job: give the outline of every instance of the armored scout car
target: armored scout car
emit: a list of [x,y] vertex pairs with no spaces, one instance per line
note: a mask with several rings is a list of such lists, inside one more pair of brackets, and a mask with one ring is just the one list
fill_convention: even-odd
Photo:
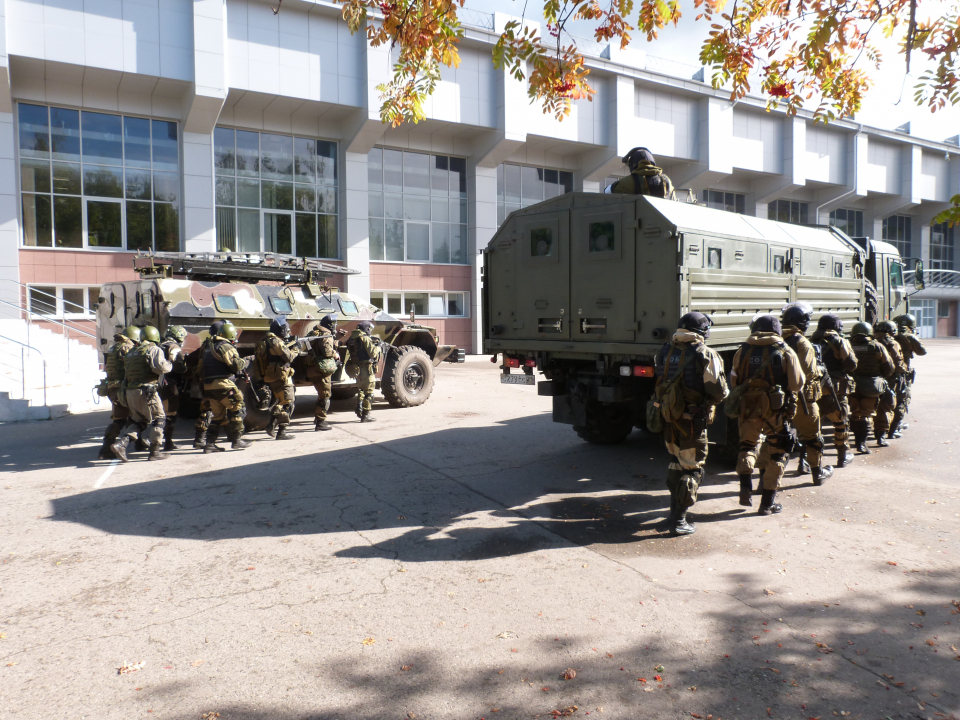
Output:
[[[241,330],[237,347],[242,357],[252,357],[257,343],[268,331],[272,319],[285,316],[293,334],[302,338],[327,314],[337,315],[339,327],[350,333],[363,319],[375,323],[374,333],[389,347],[381,356],[376,382],[391,406],[402,407],[418,406],[427,400],[433,388],[433,368],[441,362],[463,362],[464,352],[453,346],[441,345],[435,329],[401,320],[328,284],[325,276],[354,274],[358,271],[320,261],[270,253],[157,253],[134,258],[134,268],[141,276],[140,280],[102,285],[97,315],[98,337],[102,350],[110,346],[114,333],[128,325],[155,325],[163,335],[169,325],[181,325],[189,332],[184,344],[185,355],[197,351],[209,334],[209,326],[217,319],[229,320]],[[269,389],[261,386],[257,400],[246,382],[241,382],[248,410],[248,425],[265,424]],[[341,366],[332,378],[334,397],[345,398],[356,393],[356,383]],[[185,389],[183,415],[196,414],[202,392],[193,378]],[[294,385],[310,385],[306,376],[308,357],[304,349],[294,363]]]
[[[512,213],[484,251],[483,306],[485,351],[503,356],[501,383],[534,385],[536,370],[544,375],[537,392],[553,397],[553,421],[572,425],[580,437],[593,443],[617,443],[644,423],[644,407],[654,388],[654,356],[687,311],[707,312],[715,323],[707,343],[721,353],[728,368],[735,350],[749,336],[749,324],[756,313],[778,313],[789,302],[805,301],[814,307],[814,321],[825,312],[838,313],[847,325],[865,318],[867,304],[881,320],[907,311],[901,259],[893,245],[861,239],[862,246],[835,228],[798,226],[658,198],[604,194],[570,193]],[[735,442],[736,429],[723,424],[722,415],[712,429],[721,443]]]

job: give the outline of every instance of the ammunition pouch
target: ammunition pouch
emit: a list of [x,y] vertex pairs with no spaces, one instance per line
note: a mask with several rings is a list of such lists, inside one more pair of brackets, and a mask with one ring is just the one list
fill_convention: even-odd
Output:
[[774,386],[769,390],[768,395],[771,409],[778,411],[784,409],[787,401],[786,395],[780,386]]
[[698,492],[700,476],[694,471],[678,471],[684,473],[678,477],[674,477],[672,472],[668,477],[667,482],[668,488],[676,497],[680,506],[684,508],[690,507],[696,503]]
[[109,393],[109,383],[106,379],[102,379],[95,389],[99,397],[108,397]]
[[662,415],[660,411],[660,405],[655,396],[648,399],[646,406],[646,427],[649,432],[658,434],[663,432],[664,428],[664,423]]

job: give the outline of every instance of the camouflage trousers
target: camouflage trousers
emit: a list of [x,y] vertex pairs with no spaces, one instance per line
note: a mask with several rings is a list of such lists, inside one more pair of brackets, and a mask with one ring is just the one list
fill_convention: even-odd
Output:
[[[778,490],[786,465],[786,450],[790,442],[781,414],[770,414],[759,418],[741,419],[739,423],[740,443],[737,465],[738,474],[750,475],[760,465],[764,490]],[[764,452],[763,463],[758,463],[758,455],[760,451],[760,439],[766,435],[765,449],[769,454],[769,460]]]
[[226,424],[229,435],[234,436],[242,435],[245,412],[245,407],[242,393],[233,381],[226,379],[220,379],[205,384],[201,406],[201,418],[198,422],[198,429],[206,411],[212,412],[212,424],[219,426]]
[[812,467],[820,467],[822,462],[822,453],[824,445],[824,439],[821,433],[821,422],[820,409],[816,401],[808,399],[807,406],[809,413],[804,410],[803,403],[798,400],[797,412],[792,421],[798,437],[803,444],[807,462]]
[[317,394],[317,402],[315,410],[315,420],[320,421],[325,420],[329,411],[332,393],[332,376],[327,376],[323,378],[312,378],[307,376],[312,382]]
[[664,423],[663,437],[667,451],[673,456],[673,461],[668,465],[667,485],[673,495],[678,497],[683,507],[689,507],[696,503],[698,491],[703,475],[703,469],[708,453],[708,444],[706,426],[701,427],[691,418],[683,417],[676,421]]
[[885,434],[890,427],[895,413],[898,407],[898,400],[897,395],[892,388],[878,399],[877,412],[874,421],[874,431],[878,436]]
[[129,417],[129,410],[121,400],[121,392],[119,386],[119,382],[115,384],[111,383],[111,387],[109,387],[107,396],[111,403],[112,408],[111,415],[111,423],[107,427],[104,433],[104,445],[109,446],[119,437]]
[[864,397],[855,393],[849,396],[849,401],[851,412],[851,419],[854,421],[867,420],[875,416],[880,401],[880,397]]
[[149,384],[140,387],[127,389],[125,397],[126,403],[130,416],[122,433],[130,437],[131,441],[135,440],[138,434],[142,435],[144,441],[153,446],[159,444],[162,440],[162,434],[165,421],[165,413],[157,389],[156,385]]
[[836,448],[846,448],[849,431],[850,408],[846,395],[839,397],[841,404],[839,408],[831,396],[824,396],[818,403],[822,420],[830,422],[833,426],[834,444]]
[[290,378],[272,381],[267,383],[274,398],[274,403],[271,409],[271,416],[277,420],[278,424],[284,425],[289,423],[294,410],[295,398],[295,388]]
[[374,366],[372,362],[358,364],[358,374],[357,378],[358,394],[358,408],[364,413],[369,413],[372,409],[372,401],[376,386],[376,378]]

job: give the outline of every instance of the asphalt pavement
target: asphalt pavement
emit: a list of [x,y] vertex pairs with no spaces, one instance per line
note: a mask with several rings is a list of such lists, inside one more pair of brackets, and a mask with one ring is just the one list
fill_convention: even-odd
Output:
[[[664,482],[667,459],[656,438],[637,430],[619,447],[592,446],[578,439],[570,427],[551,423],[550,402],[531,387],[503,386],[487,357],[439,367],[429,403],[403,411],[376,404],[377,423],[360,425],[349,402],[336,404],[332,432],[313,432],[313,395],[299,391],[293,441],[276,442],[257,432],[250,450],[209,455],[183,448],[157,464],[138,452],[128,464],[95,461],[107,411],[0,428],[0,718],[273,720],[597,718],[945,718],[960,714],[960,462],[959,341],[927,341],[904,438],[857,460],[819,488],[788,470],[779,516],[761,517],[738,506],[734,468],[713,460],[691,517],[699,529],[693,537],[671,538],[658,526],[670,505]],[[182,420],[177,433],[187,448],[193,428]]]

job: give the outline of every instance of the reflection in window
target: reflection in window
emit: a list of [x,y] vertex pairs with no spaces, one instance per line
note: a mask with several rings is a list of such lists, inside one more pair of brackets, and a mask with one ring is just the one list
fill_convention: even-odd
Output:
[[834,262],[833,268],[833,278],[843,278],[843,262]]
[[804,225],[808,224],[809,209],[809,204],[805,202],[796,201],[784,199],[779,199],[768,204],[768,219],[787,223]]
[[903,266],[899,263],[893,261],[890,265],[890,279],[891,287],[896,288],[903,288]]
[[611,251],[615,249],[615,226],[613,222],[607,221],[599,222],[590,223],[588,232],[589,242],[589,252],[594,253]]
[[88,286],[28,286],[28,306],[31,312],[47,316],[71,318],[89,318],[97,312],[100,288]]
[[849,236],[854,237],[863,237],[863,211],[859,210],[847,209],[842,208],[830,212],[829,220],[829,224],[837,228]]
[[537,228],[531,230],[530,236],[531,240],[531,256],[548,256],[552,255],[553,245],[552,229],[548,228]]
[[462,292],[448,292],[410,293],[374,291],[370,293],[371,303],[394,316],[409,315],[412,308],[417,316],[436,317],[467,317],[466,304],[467,294]]
[[707,265],[708,269],[722,269],[722,250],[719,248],[714,248],[708,248],[707,261]]
[[745,194],[712,190],[702,190],[702,199],[706,206],[712,208],[740,214],[745,214]]
[[235,297],[231,295],[215,295],[214,298],[217,308],[222,311],[235,311],[239,309],[238,304]]
[[507,215],[516,210],[573,191],[573,172],[507,164],[501,164],[497,169],[498,203],[498,226],[503,223]]
[[786,263],[785,262],[785,256],[781,255],[773,255],[773,273],[781,273],[785,272]]
[[912,219],[910,216],[894,215],[883,219],[882,224],[882,239],[895,245],[900,253],[901,257],[906,258],[912,257],[911,251],[912,247],[911,236],[912,238]]
[[180,250],[180,193],[178,123],[149,119],[18,103],[18,114],[23,244],[30,247],[83,248],[88,247],[139,250]]
[[931,225],[930,242],[930,269],[950,270],[954,269],[954,227],[950,227],[945,223]]

